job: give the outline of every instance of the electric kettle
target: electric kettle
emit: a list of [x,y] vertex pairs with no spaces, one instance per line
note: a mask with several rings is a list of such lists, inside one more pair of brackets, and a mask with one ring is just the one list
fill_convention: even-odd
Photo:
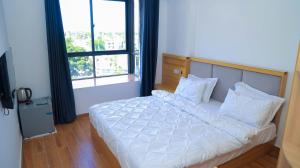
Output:
[[16,90],[17,99],[19,103],[31,103],[32,91],[30,88],[18,88],[20,89]]

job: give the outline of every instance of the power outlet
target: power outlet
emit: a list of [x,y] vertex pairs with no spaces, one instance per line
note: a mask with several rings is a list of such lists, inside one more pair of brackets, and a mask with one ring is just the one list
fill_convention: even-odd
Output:
[[173,72],[174,74],[181,75],[181,69],[174,69]]

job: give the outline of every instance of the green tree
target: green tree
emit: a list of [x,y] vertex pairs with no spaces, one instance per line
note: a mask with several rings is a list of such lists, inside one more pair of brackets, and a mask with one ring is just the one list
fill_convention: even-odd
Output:
[[[92,76],[93,74],[93,60],[88,57],[70,57],[69,59],[69,63],[70,71],[72,79],[76,79],[82,77]],[[67,52],[81,52],[86,50],[84,48],[79,46],[75,46],[72,38],[70,37],[66,37],[65,41],[66,43]]]
[[93,75],[93,64],[92,62],[93,60],[89,58],[91,57],[71,57],[69,58],[70,72],[73,80],[74,79],[85,77],[88,77]]
[[94,40],[95,50],[97,51],[101,51],[105,50],[105,42],[101,39],[103,38],[98,37],[98,38]]
[[84,52],[85,50],[83,47],[77,46],[74,45],[74,41],[73,41],[72,37],[68,36],[70,37],[66,37],[65,41],[67,50],[68,53],[73,52]]
[[[93,76],[93,59],[90,58],[92,57],[70,57],[69,59],[69,63],[70,71],[72,79],[76,79],[84,77],[88,77]],[[74,39],[81,41],[88,39],[90,37],[90,33],[80,32],[75,34],[69,33],[66,35],[65,33],[65,38],[66,48],[68,53],[73,52],[73,53],[80,52],[84,52],[86,51],[84,47],[78,46],[74,44]],[[101,37],[98,37],[94,42],[95,46],[95,50],[98,51],[105,50],[105,44]]]

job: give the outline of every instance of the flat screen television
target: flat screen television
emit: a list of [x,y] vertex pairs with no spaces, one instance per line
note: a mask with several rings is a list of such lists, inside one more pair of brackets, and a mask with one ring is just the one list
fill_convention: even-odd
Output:
[[13,91],[15,88],[16,83],[15,80],[15,74],[14,69],[12,56],[11,52],[11,48],[9,48],[4,54],[0,55],[0,93],[2,108],[10,109],[14,109],[14,98]]

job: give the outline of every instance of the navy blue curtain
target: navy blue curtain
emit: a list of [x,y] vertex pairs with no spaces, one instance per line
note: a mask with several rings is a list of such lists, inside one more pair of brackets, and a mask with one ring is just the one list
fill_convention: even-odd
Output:
[[49,61],[50,79],[51,85],[52,103],[55,122],[57,124],[72,122],[76,117],[74,96],[72,86],[66,49],[62,20],[60,8],[59,0],[45,0],[46,23],[47,31],[48,53]]
[[159,12],[159,0],[140,0],[140,11],[141,33],[141,86],[140,95],[143,96],[147,96],[151,95],[151,91],[154,89],[157,60],[158,37]]

